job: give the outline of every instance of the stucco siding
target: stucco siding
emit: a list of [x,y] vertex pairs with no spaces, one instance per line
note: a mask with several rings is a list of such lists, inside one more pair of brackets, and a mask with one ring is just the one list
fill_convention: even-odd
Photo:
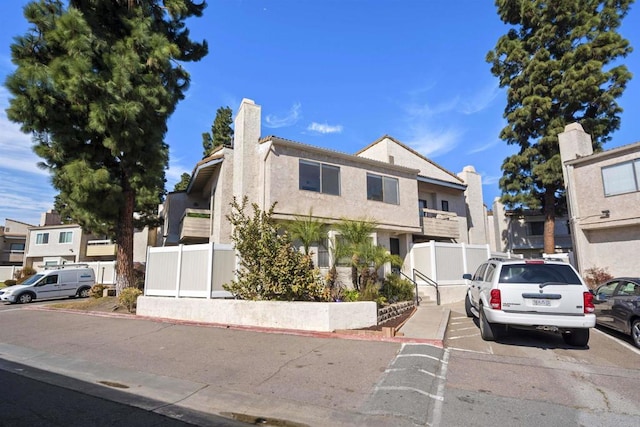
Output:
[[[415,175],[404,173],[392,168],[376,167],[342,159],[334,158],[329,154],[324,155],[295,149],[290,147],[275,146],[267,158],[265,183],[266,189],[266,205],[277,202],[275,212],[279,215],[308,215],[310,207],[313,211],[313,216],[333,220],[344,218],[368,218],[378,222],[381,228],[394,227],[412,227],[418,230],[419,224],[417,194],[417,183]],[[332,165],[340,168],[340,195],[333,195],[299,189],[299,163],[301,159]],[[399,179],[399,205],[391,204],[367,199],[367,172]]]

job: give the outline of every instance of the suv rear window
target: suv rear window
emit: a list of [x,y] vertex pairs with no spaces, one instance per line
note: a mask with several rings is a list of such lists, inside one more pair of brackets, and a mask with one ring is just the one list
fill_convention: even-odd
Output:
[[557,282],[571,284],[581,284],[580,279],[569,265],[551,264],[510,264],[508,265],[503,265],[500,274],[499,283],[534,283]]

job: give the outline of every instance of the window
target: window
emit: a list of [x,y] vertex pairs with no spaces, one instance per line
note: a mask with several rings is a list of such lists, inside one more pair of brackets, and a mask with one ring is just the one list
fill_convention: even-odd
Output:
[[38,233],[36,236],[36,244],[48,244],[49,237],[49,233]]
[[449,204],[447,200],[442,200],[441,203],[441,210],[444,211],[448,212],[449,210]]
[[318,247],[318,253],[317,251],[318,261],[318,267],[325,268],[330,267],[330,260],[328,246],[329,244],[328,239],[324,238],[320,243]]
[[605,196],[609,196],[637,191],[640,191],[640,159],[635,160],[602,168],[602,176]]
[[299,189],[303,190],[319,192],[326,194],[336,195],[340,195],[340,168],[335,166],[309,161],[299,160]]
[[23,243],[11,243],[10,247],[10,251],[13,252],[24,252],[25,246],[25,244]]
[[381,201],[385,203],[395,204],[399,204],[399,200],[398,179],[371,174],[367,173],[367,200]]
[[544,222],[542,221],[536,221],[534,222],[530,222],[529,225],[528,234],[532,236],[540,236],[544,235]]
[[59,241],[59,243],[71,243],[72,241],[73,232],[72,231],[69,231],[65,232],[60,232]]
[[422,217],[426,216],[426,214],[423,209],[427,209],[428,205],[427,206],[427,201],[422,199],[419,199],[419,216]]

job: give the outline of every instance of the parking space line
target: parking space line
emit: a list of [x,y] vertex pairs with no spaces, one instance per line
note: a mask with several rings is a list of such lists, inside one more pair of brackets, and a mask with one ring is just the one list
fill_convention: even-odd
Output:
[[473,337],[481,335],[478,333],[474,333],[476,334],[468,335],[463,335],[459,336],[447,337],[447,340],[453,340],[457,339]]
[[455,351],[466,352],[470,353],[483,354],[494,354],[490,352],[489,352],[473,350],[460,348],[452,347],[448,347],[448,350]]
[[400,354],[396,356],[397,358],[406,357],[420,357],[427,358],[438,361],[444,363],[440,358],[428,355],[415,353],[413,354]]
[[637,348],[621,340],[606,333],[595,328],[592,328],[593,331],[596,331],[606,337],[616,342],[624,347],[625,347],[640,355],[640,349]]
[[418,393],[426,396],[435,400],[443,400],[443,396],[434,395],[423,390],[411,387],[393,386],[382,386],[377,388],[377,390],[390,391],[414,391]]

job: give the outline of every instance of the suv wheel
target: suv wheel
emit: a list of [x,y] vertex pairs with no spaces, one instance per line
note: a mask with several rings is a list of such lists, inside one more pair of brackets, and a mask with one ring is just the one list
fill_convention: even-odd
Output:
[[589,328],[580,328],[578,329],[574,329],[569,332],[562,333],[562,336],[566,344],[573,346],[579,347],[583,347],[587,346],[589,339]]
[[479,310],[479,319],[480,331],[482,339],[486,341],[494,341],[498,339],[504,327],[500,325],[490,323],[486,318],[483,307],[484,306],[480,305]]
[[[471,302],[469,296],[469,295],[467,292],[465,299],[465,309],[467,317],[474,317],[474,315],[471,309],[472,307]],[[640,324],[639,327],[640,329]]]

